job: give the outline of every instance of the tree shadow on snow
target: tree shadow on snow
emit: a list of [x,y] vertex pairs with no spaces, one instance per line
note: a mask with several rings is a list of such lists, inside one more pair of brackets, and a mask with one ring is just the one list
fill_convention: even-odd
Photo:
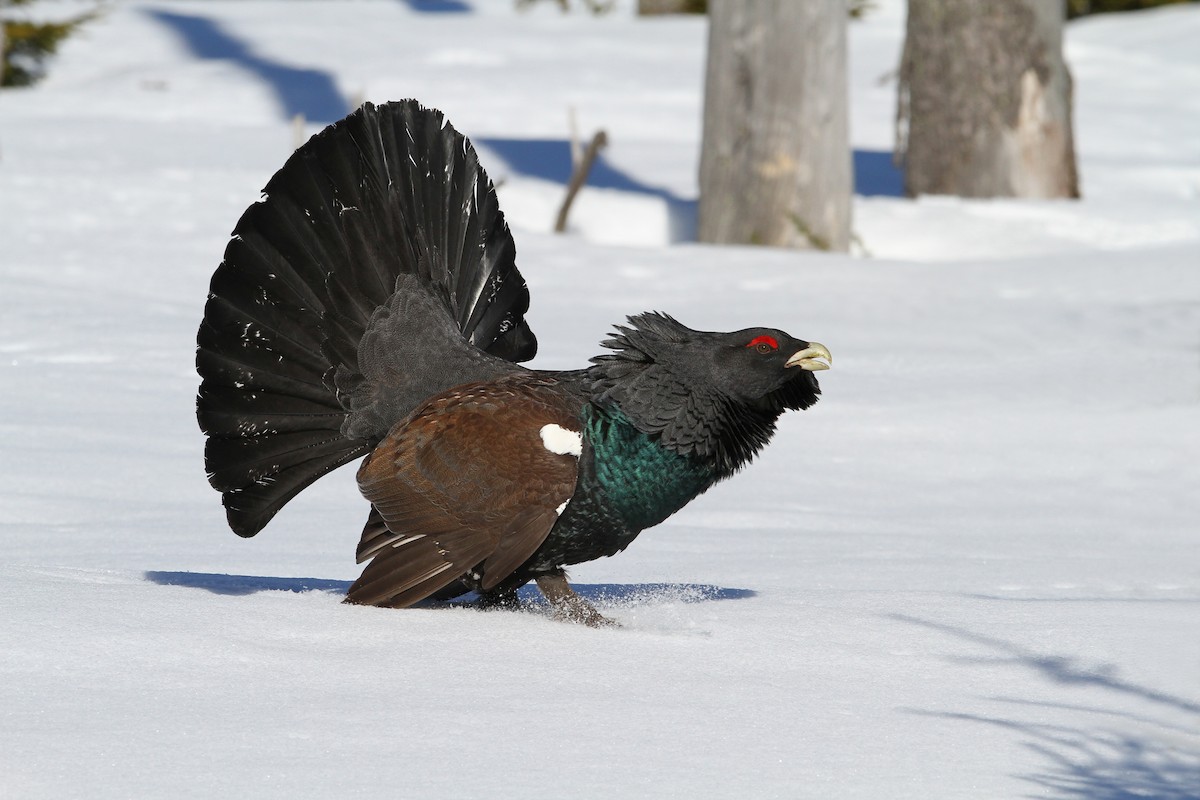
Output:
[[[525,176],[566,185],[570,179],[572,168],[569,142],[565,139],[524,139],[493,137],[482,137],[474,140],[503,161],[512,171]],[[669,238],[673,243],[696,240],[698,201],[683,197],[665,188],[645,183],[613,165],[600,153],[596,158],[585,185],[597,188],[628,192],[661,199],[667,207],[669,226]],[[904,197],[904,171],[894,164],[892,152],[855,150],[853,154],[855,194],[862,196]]]
[[[352,585],[350,581],[314,578],[237,575],[180,571],[147,571],[143,574],[147,580],[160,585],[195,588],[222,595],[246,595],[266,591],[285,591],[298,593],[318,591],[344,595]],[[721,587],[702,584],[653,583],[647,584],[607,584],[571,584],[578,594],[601,605],[629,605],[672,602],[693,603],[750,598],[757,594],[753,590]],[[535,586],[525,586],[517,593],[522,604],[539,605],[544,602]],[[448,602],[424,601],[419,607],[445,607]],[[474,595],[465,595],[452,602],[456,605],[469,604]]]
[[[1158,800],[1200,800],[1200,752],[1188,748],[1181,734],[1200,728],[1200,702],[1142,686],[1119,676],[1113,665],[1086,666],[1076,658],[1037,653],[1008,641],[960,628],[904,615],[889,615],[892,619],[949,635],[995,651],[991,657],[966,656],[952,657],[953,662],[968,665],[1007,664],[1034,671],[1054,685],[1093,687],[1112,693],[1115,697],[1139,699],[1171,716],[1180,715],[1191,719],[1185,728],[1149,714],[1135,714],[1118,709],[999,697],[987,698],[1008,705],[1062,709],[1091,714],[1109,721],[1107,726],[1082,727],[1031,722],[981,714],[905,709],[910,714],[983,724],[1012,731],[1022,737],[1022,744],[1045,760],[1045,769],[1015,776],[1039,788],[1037,796],[1071,800],[1129,800],[1152,797]],[[1158,728],[1162,735],[1116,731],[1110,724],[1115,717],[1144,728]]]
[[349,113],[349,104],[338,89],[332,75],[323,71],[284,64],[259,55],[245,42],[226,30],[218,23],[206,17],[148,8],[145,13],[174,32],[197,59],[229,61],[268,84],[275,93],[286,119],[300,114],[309,122],[332,123]]
[[[473,140],[503,160],[510,170],[525,176],[567,185],[572,173],[570,145],[567,139],[524,139],[493,137],[481,137]],[[667,189],[642,182],[608,162],[602,152],[597,154],[584,186],[628,192],[661,199],[665,203],[668,214],[670,242],[695,241],[697,200],[682,197]]]
[[853,150],[854,194],[861,196],[873,196],[904,197],[904,171],[895,165],[892,151]]

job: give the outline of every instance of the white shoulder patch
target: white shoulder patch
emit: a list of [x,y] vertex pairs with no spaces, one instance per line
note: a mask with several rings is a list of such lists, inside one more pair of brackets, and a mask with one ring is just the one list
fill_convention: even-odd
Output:
[[569,455],[579,458],[582,451],[582,440],[581,433],[567,429],[556,424],[546,424],[540,430],[540,434],[543,444],[547,450],[553,453],[563,455]]

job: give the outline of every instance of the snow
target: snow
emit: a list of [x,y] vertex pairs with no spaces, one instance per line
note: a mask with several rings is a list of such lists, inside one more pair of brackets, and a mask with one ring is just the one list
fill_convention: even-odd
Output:
[[[1189,6],[1072,22],[1066,48],[1075,77],[1082,202],[903,200],[887,157],[904,8],[890,1],[851,27],[852,128],[859,172],[854,256],[688,245],[695,205],[705,28],[702,21],[557,13],[549,2],[521,15],[507,2],[186,0],[114,3],[66,45],[40,87],[0,94],[0,734],[0,798],[378,797],[1200,798],[1200,206],[1200,8]],[[209,279],[235,221],[292,148],[296,112],[311,133],[357,101],[410,97],[440,108],[479,144],[513,227],[545,368],[579,367],[623,315],[656,308],[715,331],[769,325],[826,343],[837,358],[816,408],[787,416],[762,459],[635,542],[625,554],[574,568],[573,583],[623,628],[596,631],[554,622],[530,589],[525,613],[438,606],[399,611],[341,605],[365,508],[346,468],[305,491],[256,539],[237,539],[205,479],[194,412],[193,342]],[[604,127],[612,144],[574,207],[568,236],[549,234],[565,180],[569,107],[583,136]]]

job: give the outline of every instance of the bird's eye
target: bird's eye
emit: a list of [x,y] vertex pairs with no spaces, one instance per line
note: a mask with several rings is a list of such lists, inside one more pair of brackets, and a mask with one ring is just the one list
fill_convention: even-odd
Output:
[[752,347],[758,352],[764,354],[768,354],[778,350],[778,342],[773,337],[764,335],[755,338],[747,344],[747,347]]

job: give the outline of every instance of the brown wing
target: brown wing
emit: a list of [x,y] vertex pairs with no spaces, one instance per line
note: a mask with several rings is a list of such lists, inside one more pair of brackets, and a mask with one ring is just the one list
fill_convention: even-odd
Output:
[[579,430],[578,411],[545,380],[522,376],[488,383],[464,385],[433,398],[392,429],[363,464],[358,473],[359,489],[374,506],[357,553],[359,560],[373,559],[347,594],[349,602],[397,607],[412,605],[473,570],[484,590],[494,587],[528,559],[543,542],[575,487],[578,457],[549,449],[540,432],[547,424],[571,431]]

